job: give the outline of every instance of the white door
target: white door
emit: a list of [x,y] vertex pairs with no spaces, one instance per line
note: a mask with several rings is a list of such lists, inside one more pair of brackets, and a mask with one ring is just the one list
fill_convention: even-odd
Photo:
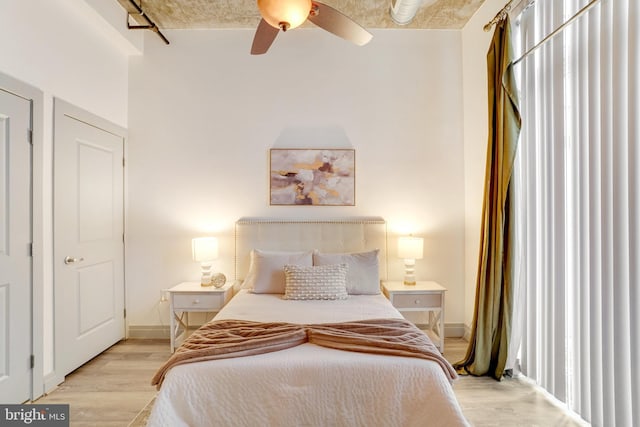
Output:
[[124,287],[123,158],[124,130],[56,98],[54,102],[54,295],[55,303],[55,376],[66,375],[124,337]]
[[30,398],[31,368],[31,255],[30,251],[31,237],[31,147],[29,136],[31,121],[31,105],[30,101],[0,89],[0,403],[22,403]]

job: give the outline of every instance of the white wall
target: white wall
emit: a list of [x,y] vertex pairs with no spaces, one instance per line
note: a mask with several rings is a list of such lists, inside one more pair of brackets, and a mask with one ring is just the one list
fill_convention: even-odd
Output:
[[114,31],[89,5],[77,0],[0,0],[0,71],[40,89],[44,94],[43,116],[44,126],[40,133],[43,137],[41,141],[34,141],[34,148],[42,160],[42,170],[35,175],[42,177],[43,182],[33,184],[35,189],[41,189],[41,194],[35,194],[42,199],[43,212],[35,212],[34,226],[42,229],[34,234],[44,236],[42,242],[34,242],[35,250],[42,254],[45,266],[38,266],[44,270],[42,287],[44,296],[44,317],[45,375],[52,370],[53,332],[52,201],[52,99],[56,96],[123,126],[127,126],[128,72],[128,55],[136,51],[130,42],[114,36]]
[[495,26],[488,32],[484,32],[483,28],[505,4],[505,0],[487,0],[465,26],[461,33],[463,58],[462,75],[464,98],[464,142],[465,202],[465,266],[464,281],[465,311],[464,322],[466,326],[470,326],[473,320],[480,237],[488,132],[487,70],[486,57]]
[[128,55],[134,51],[127,51],[123,42],[104,29],[106,25],[99,25],[99,18],[82,0],[0,0],[0,29],[1,41],[0,70],[43,90],[48,97],[57,96],[123,126],[127,124],[128,75],[127,70]]
[[[446,323],[472,322],[486,150],[486,53],[492,33],[484,33],[481,28],[503,6],[504,0],[487,0],[462,31],[380,30],[370,45],[358,48],[316,29],[301,29],[279,36],[271,52],[259,58],[248,55],[253,31],[168,31],[172,45],[166,46],[153,34],[146,32],[146,56],[132,58],[129,81],[128,57],[141,49],[143,32],[119,31],[120,37],[102,21],[105,16],[117,27],[120,6],[114,1],[109,7],[99,0],[0,0],[0,71],[41,89],[45,94],[43,140],[35,142],[43,157],[43,218],[34,218],[45,238],[41,245],[44,260],[51,260],[51,172],[52,99],[55,95],[129,129],[129,205],[127,245],[127,293],[130,325],[162,325],[168,318],[167,307],[159,304],[160,290],[183,280],[198,278],[198,266],[190,260],[189,240],[196,235],[214,233],[223,237],[222,256],[216,268],[233,276],[233,223],[240,216],[305,217],[332,217],[350,215],[381,215],[388,220],[390,234],[413,232],[426,238],[425,258],[417,263],[418,278],[437,280],[449,288]],[[275,147],[351,147],[356,149],[357,189],[355,207],[340,208],[268,206],[268,149]],[[45,266],[45,338],[51,346],[52,267],[49,261]],[[391,279],[399,279],[402,274],[400,260],[392,260]]]
[[[131,61],[131,90],[128,94],[127,57],[136,50],[90,18],[86,5],[73,0],[27,1],[0,0],[0,32],[2,47],[0,70],[45,91],[44,117],[51,117],[52,96],[58,96],[125,127],[131,116],[130,188],[128,304],[131,324],[163,324],[167,309],[158,305],[161,289],[197,276],[197,266],[189,260],[188,241],[193,235],[220,231],[227,240],[218,268],[232,276],[232,227],[234,219],[243,215],[332,217],[346,215],[382,215],[389,221],[391,233],[412,232],[426,236],[426,255],[417,265],[421,278],[437,279],[449,288],[447,322],[470,324],[473,310],[486,146],[486,51],[492,34],[480,30],[502,5],[501,0],[487,0],[462,32],[415,31],[376,31],[373,43],[361,49],[311,28],[280,36],[269,55],[254,58],[247,54],[253,31],[173,31],[167,47],[149,32],[148,53]],[[357,206],[353,208],[269,208],[267,197],[267,153],[271,147],[354,147],[357,151]],[[50,259],[50,233],[51,120],[45,120],[44,139],[44,259]],[[51,265],[45,267],[45,291],[51,296]],[[460,215],[464,215],[464,245],[461,253]],[[173,195],[162,195],[158,183],[176,191]],[[160,211],[142,220],[148,208]],[[464,212],[460,211],[460,197],[464,193]],[[157,267],[158,255],[165,266]],[[156,247],[156,238],[165,243]]]
[[[166,31],[172,45],[166,46],[152,34],[146,35],[144,56],[130,59],[129,125],[127,267],[128,325],[166,325],[169,316],[166,304],[160,302],[161,290],[199,277],[199,266],[191,260],[190,238],[212,233],[221,238],[221,258],[214,267],[233,278],[233,225],[242,216],[330,218],[359,215],[379,215],[388,220],[390,235],[412,232],[425,237],[425,259],[417,261],[417,278],[437,280],[447,287],[447,324],[464,322],[464,233],[465,221],[461,31],[378,30],[370,44],[359,48],[318,29],[299,29],[280,35],[269,53],[263,56],[249,56],[253,30]],[[356,152],[356,207],[270,207],[268,200],[268,152],[272,148],[354,148]],[[402,261],[392,258],[391,279],[402,279]]]

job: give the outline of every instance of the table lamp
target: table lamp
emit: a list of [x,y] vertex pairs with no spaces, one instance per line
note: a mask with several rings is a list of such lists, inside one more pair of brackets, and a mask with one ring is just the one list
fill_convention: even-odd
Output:
[[406,236],[404,237],[400,237],[398,241],[398,257],[404,259],[405,267],[405,272],[404,285],[416,285],[415,270],[415,260],[423,258],[423,237]]
[[211,280],[212,276],[211,272],[213,259],[214,260],[218,258],[218,239],[215,237],[201,237],[192,239],[192,254],[194,261],[200,262],[202,274],[201,279],[201,286],[212,286],[212,282]]

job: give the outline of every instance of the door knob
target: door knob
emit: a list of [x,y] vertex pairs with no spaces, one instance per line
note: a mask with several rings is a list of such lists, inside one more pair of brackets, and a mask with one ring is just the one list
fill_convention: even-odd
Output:
[[83,258],[77,258],[68,256],[64,258],[64,263],[68,265],[68,264],[72,264],[77,262],[81,262],[85,259]]

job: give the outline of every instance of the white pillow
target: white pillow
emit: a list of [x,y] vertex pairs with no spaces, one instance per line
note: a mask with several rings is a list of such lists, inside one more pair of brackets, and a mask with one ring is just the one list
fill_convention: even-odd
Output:
[[285,283],[285,293],[282,299],[295,300],[340,300],[347,299],[348,295],[346,289],[346,279],[348,268],[346,264],[331,265],[304,267],[296,265],[284,265]]
[[371,251],[358,253],[324,253],[314,252],[313,257],[313,265],[317,266],[343,263],[348,265],[347,282],[347,292],[351,295],[372,295],[380,293],[379,265],[378,256],[379,250],[376,249]]
[[255,249],[250,253],[250,266],[242,288],[252,289],[252,293],[266,293],[285,294],[285,277],[283,269],[285,265],[292,265],[312,266],[312,251],[300,252],[288,252],[266,251]]

